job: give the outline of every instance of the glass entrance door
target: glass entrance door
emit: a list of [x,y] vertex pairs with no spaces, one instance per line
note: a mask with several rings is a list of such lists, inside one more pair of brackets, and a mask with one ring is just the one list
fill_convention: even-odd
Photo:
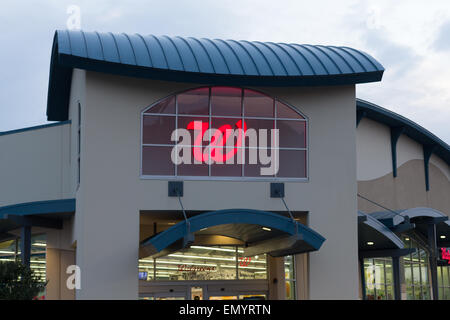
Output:
[[235,300],[263,300],[268,298],[268,284],[266,280],[241,280],[219,281],[179,281],[175,282],[171,281],[140,281],[139,299],[152,300]]

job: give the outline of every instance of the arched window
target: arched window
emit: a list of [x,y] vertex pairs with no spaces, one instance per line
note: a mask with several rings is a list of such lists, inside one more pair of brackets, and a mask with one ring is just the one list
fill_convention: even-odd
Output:
[[142,113],[142,153],[141,174],[142,178],[179,177],[197,179],[207,177],[215,178],[268,179],[307,179],[307,119],[297,110],[278,100],[257,91],[234,87],[214,86],[193,89],[170,96],[145,109]]

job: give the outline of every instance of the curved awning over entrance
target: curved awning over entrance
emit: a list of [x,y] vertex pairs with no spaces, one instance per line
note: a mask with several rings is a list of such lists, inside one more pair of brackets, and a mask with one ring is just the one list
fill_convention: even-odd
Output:
[[385,225],[375,218],[360,211],[358,211],[358,237],[359,257],[370,257],[393,256],[401,256],[409,253],[411,251],[405,248],[403,241],[392,231]]
[[397,227],[401,222],[401,218],[407,219],[414,223],[416,230],[426,237],[428,236],[427,225],[432,224],[436,224],[436,236],[437,246],[444,247],[450,246],[450,222],[448,216],[436,209],[424,207],[419,207],[403,210],[399,210],[397,215],[392,212],[379,212],[371,213],[370,215],[386,224],[388,221],[392,226],[392,227],[388,225],[391,229]]
[[193,243],[196,235],[221,235],[241,240],[245,243],[244,256],[251,256],[263,253],[276,257],[313,251],[318,250],[325,240],[320,234],[298,222],[275,213],[248,209],[229,209],[203,213],[192,217],[171,227],[164,231],[141,242],[141,257],[151,256],[155,257],[165,255],[186,247]]

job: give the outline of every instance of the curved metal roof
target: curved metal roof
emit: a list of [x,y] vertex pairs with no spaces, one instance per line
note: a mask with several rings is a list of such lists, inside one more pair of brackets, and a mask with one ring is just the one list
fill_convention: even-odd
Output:
[[367,53],[347,47],[277,43],[269,42],[204,39],[133,34],[120,34],[59,30],[55,33],[52,52],[47,112],[48,120],[67,121],[67,101],[71,78],[71,69],[76,68],[129,76],[181,82],[191,82],[207,84],[262,86],[300,86],[323,85],[341,85],[380,81],[384,70],[383,66]]
[[[217,234],[234,238],[244,241],[249,245],[246,249],[250,250],[254,247],[260,247],[262,243],[266,253],[276,256],[280,256],[318,250],[325,240],[320,234],[298,222],[275,213],[263,211],[247,209],[228,209],[203,213],[187,219],[189,224],[188,226],[185,221],[180,222],[164,231],[141,242],[141,251],[147,256],[153,256],[172,251],[182,249],[185,245],[176,245],[180,240],[190,238],[193,242],[193,234]],[[274,247],[264,242],[266,241],[278,244]],[[272,229],[269,231],[263,230],[262,227],[266,227]],[[284,241],[283,246],[279,241]]]
[[404,127],[404,134],[425,146],[436,146],[433,152],[450,164],[450,145],[445,142],[429,131],[416,123],[396,113],[377,105],[361,99],[357,99],[357,112],[359,116],[363,116],[384,124],[390,127]]

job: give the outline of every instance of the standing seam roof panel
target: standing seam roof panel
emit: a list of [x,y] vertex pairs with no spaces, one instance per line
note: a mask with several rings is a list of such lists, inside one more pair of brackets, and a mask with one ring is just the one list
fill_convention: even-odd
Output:
[[250,56],[255,65],[258,70],[258,73],[262,76],[274,76],[275,74],[269,62],[262,52],[261,52],[259,48],[255,47],[252,43],[250,43],[247,41],[242,41],[238,42],[244,47],[246,51]]
[[142,39],[139,35],[133,34],[135,35],[129,35],[127,36],[131,46],[133,50],[137,65],[142,66],[148,67],[152,67],[152,64],[150,56],[144,41]]
[[211,57],[209,53],[205,47],[203,43],[201,43],[198,39],[190,37],[185,39],[185,40],[189,45],[193,52],[199,65],[200,69],[201,72],[212,73],[217,73],[216,68],[215,70],[214,65]]
[[228,43],[223,40],[217,39],[213,39],[215,40],[209,40],[217,47],[219,51],[227,62],[227,66],[229,67],[230,73],[228,74],[238,74],[242,75],[247,74],[246,70],[245,70],[242,62],[237,55],[235,51]]
[[212,40],[208,39],[200,38],[202,39],[196,39],[202,46],[207,53],[211,60],[214,69],[216,74],[223,74],[221,75],[231,74],[231,72],[227,62],[223,54],[218,48],[217,46]]
[[311,76],[316,75],[316,71],[314,69],[311,64],[302,53],[292,46],[282,43],[271,43],[275,46],[279,47],[285,51],[291,57],[298,69],[300,74],[303,76]]
[[366,61],[369,63],[370,67],[369,69],[368,67],[368,72],[372,71],[376,71],[380,68],[383,68],[377,61],[365,53],[365,52],[353,49],[354,48],[346,47],[342,47],[342,49],[347,51],[348,52],[352,52],[359,55],[360,56]]
[[318,48],[327,53],[331,60],[336,64],[339,69],[341,73],[352,73],[356,72],[354,70],[347,60],[343,57],[339,51],[334,49],[330,47],[326,47],[319,44]]
[[61,54],[65,54],[70,55],[71,53],[71,48],[70,41],[68,35],[68,31],[64,32],[58,32],[56,35],[55,40],[57,41],[58,45],[58,50]]
[[104,60],[103,51],[103,49],[96,33],[83,33],[85,41],[87,48],[87,57],[91,59],[102,60]]
[[334,52],[338,52],[341,57],[347,62],[353,71],[354,72],[360,73],[367,72],[367,70],[360,60],[356,58],[353,54],[342,48],[341,48],[334,46],[329,46],[330,49],[336,51]]
[[289,44],[285,44],[283,45],[289,46],[297,51],[297,55],[298,54],[304,58],[311,67],[314,73],[314,75],[321,75],[325,74],[328,75],[329,73],[328,71],[321,60],[310,50],[304,46],[302,45],[293,44],[287,45]]
[[[277,74],[291,75],[291,73],[288,69],[290,68],[297,69],[293,64],[291,59],[284,51],[279,48],[275,48],[268,44],[262,42],[256,41],[252,43],[263,53],[263,54],[269,62],[274,73]],[[289,67],[285,64],[289,64]]]
[[150,35],[148,36],[143,36],[146,45],[152,61],[153,67],[153,68],[164,69],[166,68],[169,69],[169,65],[166,57],[162,47],[160,43],[155,36]]
[[70,43],[71,43],[71,54],[80,57],[87,58],[87,51],[85,43],[84,38],[81,32],[69,31],[68,31]]
[[224,43],[226,43],[235,53],[237,57],[241,63],[241,65],[247,75],[253,75],[257,76],[261,75],[257,65],[254,59],[253,58],[244,46],[240,43],[234,40],[225,40]]
[[163,37],[165,36],[161,37],[156,37],[154,38],[158,41],[162,48],[164,55],[165,56],[167,61],[168,67],[171,70],[184,71],[184,66],[178,51],[177,49],[172,42],[169,37]]
[[122,34],[113,34],[113,39],[114,37],[115,41],[122,63],[132,65],[137,65],[136,60],[134,52],[129,40],[128,39],[126,35]]
[[116,63],[120,63],[120,60],[119,53],[115,44],[115,42],[111,34],[99,33],[98,36],[100,39],[101,45],[103,49],[103,51],[104,61]]
[[201,72],[197,61],[191,49],[182,38],[176,37],[171,38],[171,39],[173,43],[180,55],[180,57],[183,63],[184,69],[184,71],[191,72]]
[[339,67],[333,59],[331,59],[329,55],[320,48],[317,46],[307,45],[303,45],[304,48],[308,50],[317,57],[317,58],[322,64],[326,70],[328,74],[332,74],[341,73],[343,72],[339,69]]

